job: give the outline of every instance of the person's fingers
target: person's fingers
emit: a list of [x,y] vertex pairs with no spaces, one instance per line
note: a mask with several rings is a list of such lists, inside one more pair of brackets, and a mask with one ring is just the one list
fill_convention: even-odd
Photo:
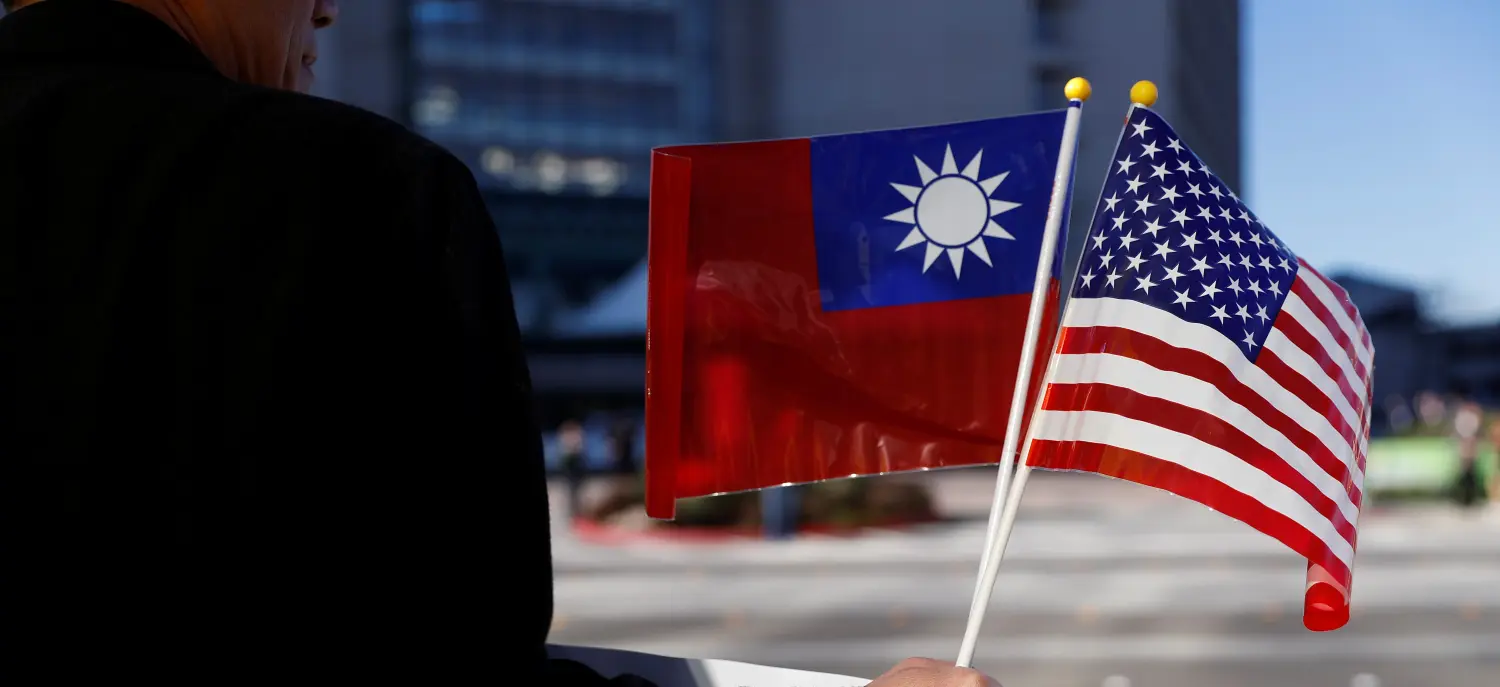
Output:
[[910,668],[926,669],[928,670],[946,668],[951,668],[953,664],[924,657],[912,657],[904,660],[897,664],[892,671]]
[[999,682],[980,672],[971,668],[949,668],[949,679],[943,683],[944,687],[1000,687]]
[[957,668],[951,663],[917,657],[904,660],[876,680],[873,685],[900,687],[1001,687],[999,682],[976,670],[969,668]]

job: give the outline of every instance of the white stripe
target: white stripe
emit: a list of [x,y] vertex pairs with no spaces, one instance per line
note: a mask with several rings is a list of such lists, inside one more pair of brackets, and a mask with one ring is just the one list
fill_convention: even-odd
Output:
[[1367,385],[1365,377],[1357,373],[1354,360],[1346,349],[1339,344],[1325,322],[1314,314],[1303,300],[1294,292],[1288,295],[1283,306],[1283,312],[1299,323],[1306,331],[1310,333],[1323,349],[1326,354],[1339,368],[1362,406],[1368,402],[1366,395]]
[[1362,422],[1361,418],[1337,384],[1335,379],[1326,374],[1316,360],[1306,351],[1292,342],[1279,330],[1271,328],[1262,346],[1277,355],[1294,372],[1310,382],[1335,405],[1357,439]]
[[1175,464],[1219,482],[1254,499],[1268,508],[1287,517],[1315,536],[1346,565],[1352,566],[1353,548],[1336,530],[1331,522],[1288,486],[1274,479],[1230,453],[1192,437],[1149,423],[1107,413],[1091,411],[1041,411],[1034,421],[1037,426],[1035,438],[1040,440],[1066,442],[1075,441],[1103,444],[1151,456]]
[[1344,301],[1337,296],[1320,276],[1309,271],[1304,275],[1300,266],[1296,278],[1307,285],[1313,294],[1333,316],[1345,334],[1353,344],[1360,359],[1366,370],[1372,370],[1373,350],[1365,345],[1362,328],[1355,325],[1343,307]]
[[[1132,300],[1107,298],[1076,298],[1070,300],[1065,310],[1064,327],[1087,327],[1098,326],[1128,329],[1157,339],[1170,346],[1199,351],[1225,364],[1236,379],[1256,394],[1264,398],[1293,420],[1317,436],[1334,456],[1347,457],[1353,442],[1347,440],[1322,413],[1310,407],[1297,396],[1284,388],[1264,371],[1250,363],[1239,350],[1238,346],[1210,327],[1185,321],[1172,314]],[[1358,484],[1363,484],[1363,476],[1356,461],[1349,461],[1349,467]]]
[[[1192,376],[1163,371],[1137,359],[1110,354],[1058,355],[1052,382],[1067,384],[1106,384],[1124,388],[1189,407],[1219,418],[1274,453],[1299,473],[1323,494],[1333,500],[1349,522],[1357,522],[1358,509],[1351,500],[1343,484],[1318,465],[1309,455],[1255,414],[1227,397],[1215,385]],[[1347,456],[1337,456],[1348,465]]]

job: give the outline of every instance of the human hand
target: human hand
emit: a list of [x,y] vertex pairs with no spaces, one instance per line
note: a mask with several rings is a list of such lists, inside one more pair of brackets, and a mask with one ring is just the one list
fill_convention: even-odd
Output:
[[952,664],[924,658],[908,658],[870,683],[866,687],[1001,687],[1000,683],[978,671],[970,668],[958,668]]

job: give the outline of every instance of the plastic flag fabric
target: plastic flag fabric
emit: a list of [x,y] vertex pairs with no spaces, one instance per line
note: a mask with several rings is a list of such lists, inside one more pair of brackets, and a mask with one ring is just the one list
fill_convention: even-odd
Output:
[[[663,148],[654,151],[650,219],[647,398],[647,510],[652,517],[671,518],[678,498],[861,475],[998,462],[1057,164],[1066,110],[975,122],[804,139]],[[1058,267],[1055,263],[1041,346],[1049,346],[1056,324]]]
[[1281,541],[1309,561],[1303,624],[1314,630],[1334,630],[1349,621],[1349,599],[1369,428],[1373,348],[1360,316],[1345,292],[1293,253],[1211,171],[1159,115],[1147,108],[1135,107],[1123,133],[1099,202],[1047,375],[1047,385],[1034,424],[1027,464],[1040,468],[1096,472],[1167,490],[1211,507]]

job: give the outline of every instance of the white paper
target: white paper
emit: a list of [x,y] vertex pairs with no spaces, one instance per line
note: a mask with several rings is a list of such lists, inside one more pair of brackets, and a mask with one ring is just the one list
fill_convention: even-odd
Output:
[[714,659],[691,659],[600,648],[559,645],[547,645],[551,658],[573,660],[588,666],[607,678],[622,674],[632,674],[652,681],[659,687],[865,687],[870,680],[853,677],[780,668]]

